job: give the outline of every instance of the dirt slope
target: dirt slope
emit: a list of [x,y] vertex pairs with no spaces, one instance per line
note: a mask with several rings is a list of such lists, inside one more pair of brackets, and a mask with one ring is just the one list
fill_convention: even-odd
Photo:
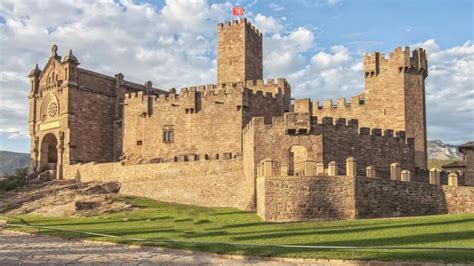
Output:
[[31,184],[12,191],[0,193],[0,213],[15,214],[33,213],[52,216],[80,216],[129,209],[133,206],[119,201],[113,201],[120,188],[120,184],[115,182],[103,183],[96,182],[80,183],[70,180],[57,180],[49,182],[37,184]]

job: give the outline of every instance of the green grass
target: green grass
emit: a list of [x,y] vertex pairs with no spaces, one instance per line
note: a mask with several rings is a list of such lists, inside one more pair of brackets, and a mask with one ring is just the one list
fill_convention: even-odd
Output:
[[458,158],[460,159],[455,159],[441,160],[437,160],[431,159],[433,160],[428,160],[428,169],[436,168],[441,169],[443,165],[456,161],[460,161],[462,159]]
[[[165,203],[143,198],[123,197],[119,199],[142,207],[135,210],[88,217],[49,217],[30,215],[20,215],[15,217],[24,221],[10,219],[10,223],[28,223],[34,225],[109,234],[118,236],[150,239],[162,239],[196,241],[275,245],[286,244],[340,246],[452,247],[474,247],[474,214],[444,215],[400,218],[334,221],[318,221],[283,223],[271,223],[262,221],[255,213],[244,212],[234,208],[207,208]],[[448,251],[445,256],[444,251],[417,250],[413,251],[393,250],[364,250],[353,252],[349,250],[309,250],[289,248],[251,247],[234,247],[225,245],[175,244],[159,244],[162,246],[220,253],[286,257],[379,260],[420,261],[441,261],[445,259],[449,262],[474,262],[474,252],[460,251]],[[83,236],[88,239],[128,243],[131,242],[112,238]],[[73,237],[78,234],[62,232],[61,235]],[[58,234],[53,231],[41,231],[42,234]],[[159,245],[155,243],[146,242],[140,244]],[[37,230],[25,229],[20,230],[33,232]]]

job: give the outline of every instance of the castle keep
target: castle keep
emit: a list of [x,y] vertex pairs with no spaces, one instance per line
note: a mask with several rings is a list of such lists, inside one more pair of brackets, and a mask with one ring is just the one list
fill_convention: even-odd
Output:
[[[365,195],[390,197],[370,183],[385,182],[396,189],[404,189],[413,204],[417,204],[416,194],[422,200],[439,190],[446,194],[455,193],[440,186],[433,172],[431,184],[415,183],[418,173],[427,166],[425,101],[424,82],[427,75],[427,61],[424,49],[397,48],[387,57],[379,53],[364,56],[365,92],[348,100],[341,98],[335,103],[329,100],[292,99],[290,83],[282,78],[263,81],[262,33],[244,19],[217,25],[217,83],[184,88],[165,90],[155,88],[149,80],[142,85],[126,80],[121,72],[112,77],[81,68],[78,60],[71,52],[62,59],[57,53],[57,47],[53,45],[49,61],[41,71],[37,66],[30,72],[31,88],[29,95],[30,109],[29,131],[32,139],[30,171],[42,177],[73,178],[84,180],[116,180],[122,183],[122,193],[144,196],[166,201],[207,206],[231,206],[253,211],[270,220],[292,220],[316,218],[347,218],[393,216],[395,206],[368,211],[363,203]],[[474,210],[472,206],[454,208],[444,201],[435,209],[422,204],[398,215]],[[321,201],[320,197],[334,200],[316,208]],[[471,189],[455,195],[471,196]],[[408,200],[394,197],[393,201]],[[277,202],[285,202],[284,207]]]

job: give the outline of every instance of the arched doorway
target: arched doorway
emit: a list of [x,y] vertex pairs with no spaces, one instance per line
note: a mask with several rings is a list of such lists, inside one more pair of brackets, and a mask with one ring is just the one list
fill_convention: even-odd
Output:
[[288,154],[289,158],[288,160],[289,166],[288,164],[289,175],[293,175],[297,176],[300,175],[304,175],[304,169],[305,165],[304,164],[307,159],[307,151],[305,147],[299,145],[295,145],[290,147]]
[[57,139],[55,135],[51,133],[48,133],[43,139],[41,144],[40,163],[40,172],[42,172],[46,170],[56,170],[57,165],[58,161],[58,151],[57,149],[58,143]]

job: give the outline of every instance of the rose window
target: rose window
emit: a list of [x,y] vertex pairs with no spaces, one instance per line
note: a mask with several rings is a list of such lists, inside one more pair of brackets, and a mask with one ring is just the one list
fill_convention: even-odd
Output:
[[55,117],[58,113],[58,105],[54,102],[50,104],[48,108],[48,115],[51,117]]

